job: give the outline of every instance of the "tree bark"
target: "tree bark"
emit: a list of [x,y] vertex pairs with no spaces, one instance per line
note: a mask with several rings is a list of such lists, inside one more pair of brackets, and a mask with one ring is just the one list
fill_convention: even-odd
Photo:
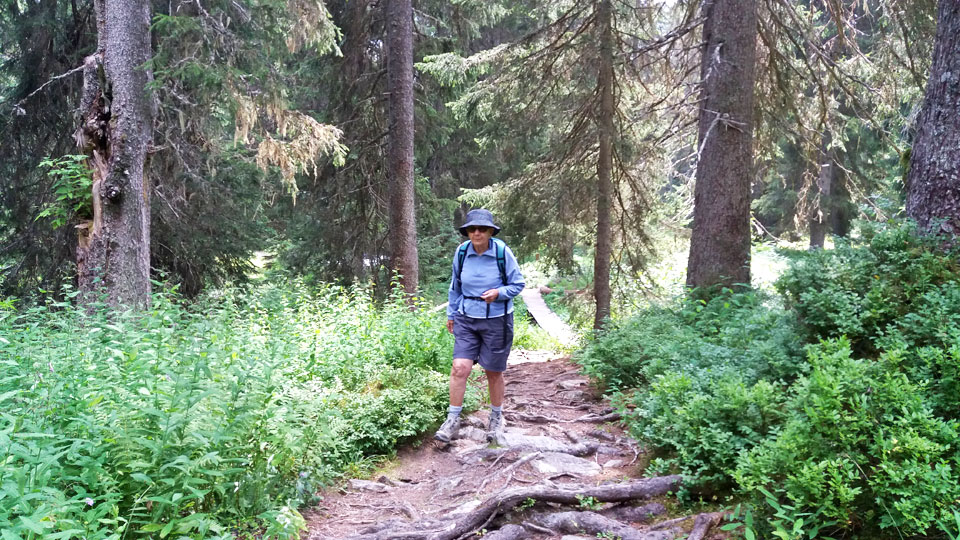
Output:
[[418,285],[418,256],[414,198],[414,126],[412,0],[387,0],[387,62],[389,105],[389,134],[388,166],[390,199],[389,204],[389,232],[391,244],[391,268],[402,276],[401,283],[406,293],[411,297],[416,293]]
[[610,0],[598,0],[595,4],[600,35],[600,61],[598,83],[598,91],[600,98],[600,108],[598,117],[599,145],[597,169],[597,231],[594,266],[594,292],[596,309],[594,327],[599,330],[610,315],[611,292],[610,287],[611,233],[611,210],[614,124],[614,116],[616,112],[614,97],[613,45],[612,24],[612,6]]
[[[908,176],[906,212],[924,230],[935,233],[942,232],[955,236],[960,233],[960,115],[958,111],[960,107],[960,3],[955,0],[939,0],[938,19],[930,77],[927,84],[924,102],[918,121],[917,135],[912,149]],[[939,230],[930,230],[940,220]]]
[[832,185],[836,167],[834,163],[835,159],[834,152],[830,150],[831,136],[829,129],[825,127],[822,137],[819,155],[819,170],[816,183],[815,204],[811,213],[809,226],[810,232],[810,240],[809,245],[810,249],[824,248],[826,234],[829,227],[829,221],[831,210]]
[[[847,178],[846,171],[842,170],[836,170],[831,191],[831,214],[830,218],[832,235],[836,238],[849,236],[850,224],[855,214],[855,210],[851,210],[854,206],[850,199],[850,195],[847,186]],[[846,157],[842,157],[839,159],[846,159]],[[848,155],[844,152],[844,156]]]
[[152,102],[145,87],[152,81],[152,73],[142,66],[151,58],[150,24],[150,3],[143,0],[96,0],[95,5],[98,35],[98,51],[86,59],[82,105],[84,123],[78,134],[78,143],[89,156],[93,175],[93,220],[79,228],[77,257],[78,284],[85,302],[95,301],[103,294],[110,305],[143,308],[150,302],[150,183],[143,172],[153,127]]
[[702,85],[698,127],[698,162],[696,176],[694,218],[687,272],[687,286],[704,288],[719,285],[750,284],[750,188],[753,171],[752,139],[754,122],[754,92],[757,30],[757,12],[755,0],[708,0],[703,4],[704,22],[701,74]]

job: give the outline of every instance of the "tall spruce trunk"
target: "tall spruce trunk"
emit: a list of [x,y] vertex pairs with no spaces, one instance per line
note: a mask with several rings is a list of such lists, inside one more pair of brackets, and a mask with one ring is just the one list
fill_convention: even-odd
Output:
[[704,21],[701,74],[702,86],[698,125],[698,162],[696,176],[694,218],[687,272],[687,286],[692,287],[730,286],[750,283],[750,188],[753,171],[752,139],[754,120],[754,92],[757,30],[757,12],[755,0],[708,0],[703,3]]
[[610,315],[611,294],[610,287],[611,236],[611,208],[614,124],[615,107],[614,90],[612,15],[611,0],[599,0],[596,5],[598,23],[600,34],[600,61],[598,83],[598,91],[600,98],[600,108],[598,118],[599,147],[597,169],[597,231],[594,266],[594,292],[596,308],[594,327],[599,330]]
[[951,235],[960,235],[960,29],[960,3],[956,0],[940,0],[932,65],[921,112],[918,119],[917,134],[911,153],[907,185],[906,214],[916,221],[922,229],[929,231],[932,225],[941,220],[940,229],[929,232],[944,232]]
[[84,88],[81,106],[85,122],[78,131],[77,139],[83,151],[90,156],[89,162],[93,171],[93,219],[79,228],[77,257],[78,283],[84,301],[90,302],[104,295],[108,304],[133,308],[145,308],[150,302],[150,184],[144,173],[147,151],[152,138],[153,108],[146,87],[152,80],[152,73],[143,66],[151,57],[150,22],[150,3],[145,0],[95,0],[99,50],[85,60]]
[[824,248],[826,235],[830,223],[832,186],[836,167],[834,163],[834,153],[829,147],[831,140],[830,129],[825,127],[822,136],[818,162],[819,168],[818,175],[815,185],[815,207],[811,213],[809,225],[810,233],[809,248],[813,249]]
[[411,297],[416,293],[418,286],[418,256],[414,196],[414,122],[412,0],[387,0],[387,65],[389,104],[389,137],[388,164],[389,186],[389,229],[392,269],[402,275],[401,283],[406,293]]

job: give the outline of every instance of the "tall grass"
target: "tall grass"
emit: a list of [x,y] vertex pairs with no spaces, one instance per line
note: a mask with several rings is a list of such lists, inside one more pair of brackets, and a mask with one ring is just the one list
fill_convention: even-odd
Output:
[[307,293],[299,283],[280,283],[254,289],[222,291],[186,308],[164,293],[155,295],[151,311],[137,315],[99,311],[89,315],[63,302],[19,311],[0,307],[0,537],[117,539],[140,537],[232,538],[236,526],[253,523],[268,538],[292,538],[304,525],[296,507],[311,500],[316,488],[365,456],[388,453],[402,440],[422,432],[438,419],[445,404],[451,340],[437,314],[409,311],[397,297],[379,308],[362,289],[345,290],[329,287]]

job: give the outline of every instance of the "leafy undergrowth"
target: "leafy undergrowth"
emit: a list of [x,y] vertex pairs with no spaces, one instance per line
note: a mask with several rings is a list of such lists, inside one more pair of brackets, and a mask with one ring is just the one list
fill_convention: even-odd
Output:
[[323,288],[309,292],[298,282],[219,292],[188,308],[166,294],[155,294],[151,311],[138,316],[97,313],[88,315],[64,303],[18,311],[0,306],[0,489],[0,527],[4,538],[229,538],[248,529],[268,538],[294,538],[304,523],[296,508],[311,501],[317,486],[335,480],[339,474],[374,455],[390,453],[399,442],[435,425],[446,403],[452,337],[446,332],[441,314],[408,310],[398,297],[378,307],[364,289]]
[[956,252],[944,253],[937,241],[918,237],[909,225],[863,227],[857,242],[840,244],[835,249],[796,255],[777,285],[781,300],[755,292],[734,294],[727,291],[708,301],[683,300],[668,306],[648,309],[620,322],[590,344],[577,358],[586,372],[601,381],[621,405],[629,430],[657,451],[649,472],[678,471],[697,478],[701,485],[693,492],[726,493],[747,503],[748,520],[735,529],[747,537],[808,538],[835,537],[888,538],[960,536],[960,269]]

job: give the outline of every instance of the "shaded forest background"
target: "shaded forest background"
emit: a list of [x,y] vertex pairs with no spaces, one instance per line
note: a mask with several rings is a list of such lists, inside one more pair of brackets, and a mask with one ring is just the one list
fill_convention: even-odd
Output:
[[[609,255],[615,284],[644,279],[643,269],[656,259],[658,241],[687,234],[693,214],[693,178],[699,156],[696,125],[702,15],[697,2],[611,3],[611,108],[601,111],[598,65],[601,39],[595,3],[481,2],[418,2],[413,8],[416,234],[422,289],[441,287],[457,236],[452,226],[469,206],[491,206],[521,257],[537,257],[568,273],[594,273],[575,260],[574,252],[591,254],[597,241],[598,132],[611,131]],[[388,15],[383,2],[275,2],[155,3],[152,12],[149,98],[156,113],[145,176],[150,190],[150,266],[152,279],[176,283],[182,293],[193,297],[209,286],[246,279],[255,253],[265,252],[281,269],[316,280],[346,283],[371,280],[385,291],[390,279],[390,216],[385,34]],[[936,16],[935,2],[770,2],[758,3],[754,161],[748,173],[753,239],[809,237],[812,245],[823,245],[825,235],[847,236],[853,218],[884,219],[902,213],[906,166],[931,58]],[[75,155],[83,80],[78,68],[97,45],[93,2],[11,2],[2,10],[0,154],[0,280],[5,295],[30,296],[41,290],[56,292],[76,278],[77,228],[91,218],[91,204],[63,156]]]
[[[434,307],[445,295],[462,215],[474,206],[493,210],[531,285],[556,284],[575,293],[547,295],[548,302],[586,337],[573,358],[620,409],[622,425],[651,452],[636,474],[684,474],[677,512],[713,507],[725,513],[724,531],[747,538],[957,538],[960,533],[960,246],[960,2],[935,0],[521,0],[329,0],[10,0],[0,1],[0,438],[0,530],[5,538],[238,537],[298,538],[307,525],[298,509],[316,502],[319,488],[372,470],[372,463],[436,426],[446,403],[452,341]],[[518,301],[517,348],[559,347],[527,320]]]

